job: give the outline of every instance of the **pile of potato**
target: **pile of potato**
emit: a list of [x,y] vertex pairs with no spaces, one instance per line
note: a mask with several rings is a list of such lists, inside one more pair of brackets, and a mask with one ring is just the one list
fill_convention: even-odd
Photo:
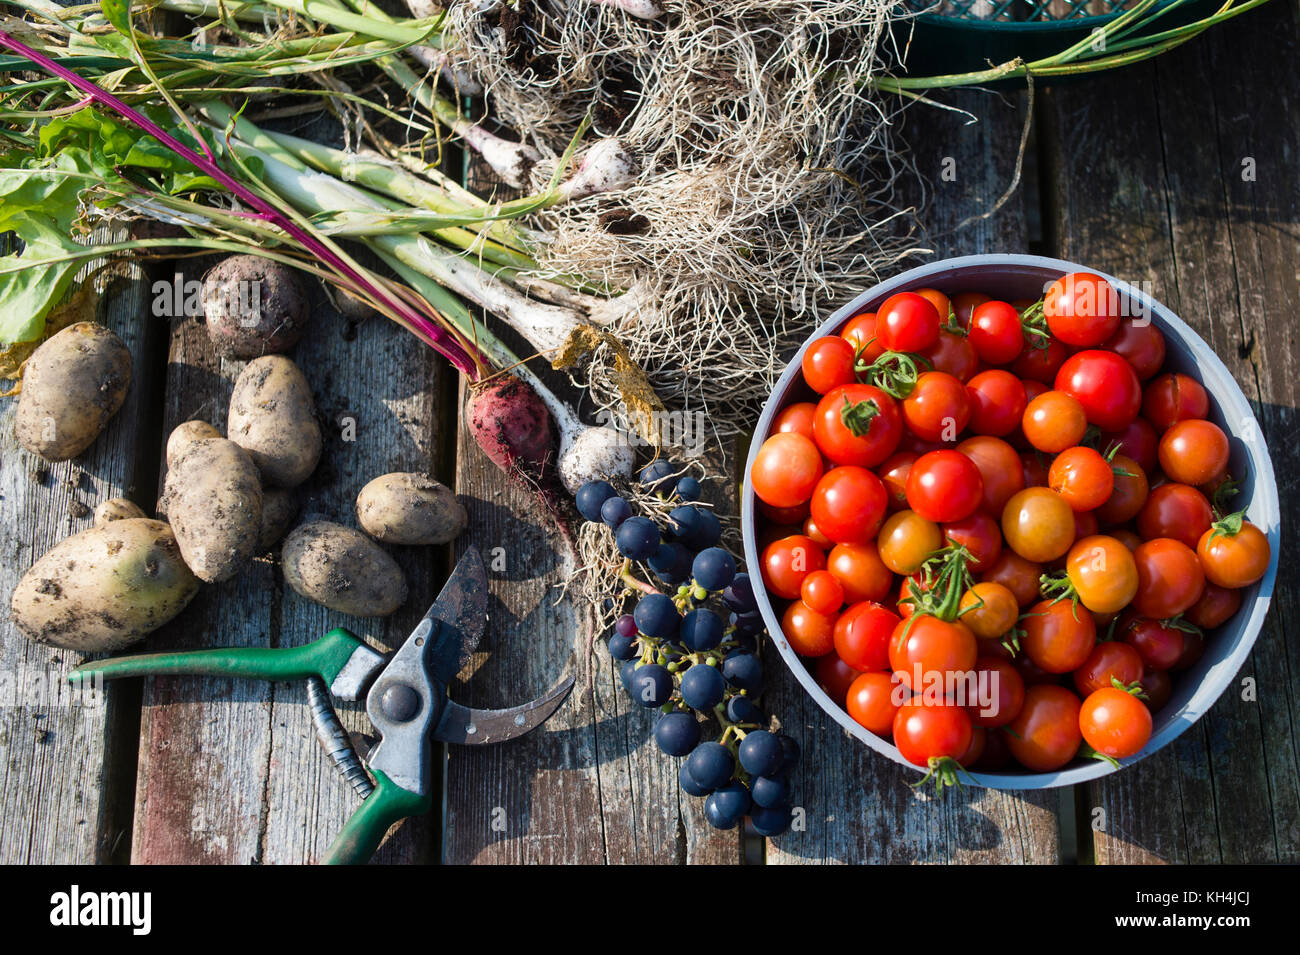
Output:
[[[282,540],[281,563],[285,581],[299,595],[342,613],[361,617],[391,615],[405,602],[409,590],[401,567],[381,545],[422,546],[447,543],[464,531],[468,515],[451,490],[421,473],[390,473],[371,480],[356,497],[356,518],[362,530],[314,518],[288,532],[299,508],[298,489],[316,469],[324,447],[314,399],[302,370],[281,352],[296,342],[305,318],[286,290],[289,279],[258,261],[259,280],[269,283],[279,297],[250,320],[225,310],[209,316],[209,333],[221,354],[252,358],[235,379],[224,438],[208,421],[186,421],[173,430],[166,444],[167,471],[155,521],[126,499],[105,500],[96,510],[94,526],[59,543],[29,570],[11,596],[12,615],[19,628],[35,641],[85,652],[113,650],[136,641],[175,617],[197,593],[201,584],[228,581]],[[24,448],[51,461],[70,459],[88,448],[123,404],[131,379],[131,354],[111,329],[83,322],[55,334],[38,348],[28,363],[16,421],[17,438]],[[226,262],[209,275],[227,284],[240,272]]]

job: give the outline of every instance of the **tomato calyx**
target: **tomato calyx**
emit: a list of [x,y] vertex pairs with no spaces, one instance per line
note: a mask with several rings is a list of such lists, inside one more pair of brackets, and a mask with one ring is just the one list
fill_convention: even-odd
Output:
[[941,330],[963,337],[968,337],[968,329],[961,324],[951,303],[949,303],[949,310],[945,323],[941,326]]
[[854,437],[862,437],[868,433],[872,422],[881,412],[879,405],[874,398],[856,402],[851,402],[846,393],[844,397],[844,403],[839,412],[840,418],[845,426]]
[[1044,309],[1044,298],[1040,298],[1025,308],[1021,313],[1021,327],[1026,346],[1040,350],[1045,350],[1049,347],[1051,335],[1047,325]]
[[1245,510],[1231,513],[1218,519],[1211,524],[1211,535],[1210,540],[1212,541],[1222,536],[1227,537],[1234,537],[1241,532],[1245,519]]
[[[961,613],[960,602],[965,592],[973,586],[973,578],[968,567],[973,557],[968,547],[950,539],[949,545],[934,552],[921,566],[922,583],[910,578],[908,584],[909,596],[899,602],[913,606],[913,613],[909,619],[908,630],[919,616],[932,616],[949,623],[956,621]],[[981,598],[978,603],[965,609],[971,610],[984,605]]]
[[1239,493],[1240,487],[1240,482],[1228,477],[1214,490],[1211,500],[1212,513],[1217,517],[1227,514],[1227,502]]
[[1120,769],[1120,763],[1115,758],[1100,752],[1094,749],[1086,743],[1081,743],[1077,756],[1079,758],[1094,759],[1099,761],[1108,763],[1113,769]]
[[967,772],[964,766],[954,758],[946,757],[931,757],[927,763],[928,773],[921,779],[909,785],[914,789],[923,789],[928,785],[933,784],[935,796],[941,796],[946,788],[954,787],[959,791],[964,789],[958,773]]
[[885,351],[870,365],[859,364],[854,367],[859,381],[872,385],[894,398],[901,400],[907,398],[911,394],[920,375],[919,364],[928,370],[932,368],[931,362],[919,355],[903,352]]
[[1112,441],[1101,455],[1104,461],[1111,465],[1111,469],[1115,477],[1127,477],[1136,478],[1138,475],[1126,469],[1121,465],[1115,465],[1114,460],[1121,447],[1120,441]]
[[1198,626],[1185,618],[1180,614],[1172,617],[1159,620],[1160,625],[1164,627],[1199,636],[1204,636],[1204,631]]
[[1040,576],[1040,593],[1044,599],[1050,599],[1050,606],[1068,598],[1071,602],[1073,618],[1078,621],[1078,608],[1080,597],[1075,586],[1064,570],[1054,573],[1045,573]]
[[1112,674],[1110,682],[1113,687],[1144,701],[1148,700],[1149,698],[1142,686],[1140,681],[1135,681],[1130,684],[1125,684],[1117,677]]
[[1011,655],[1014,658],[1021,650],[1020,638],[1027,634],[1025,628],[1014,626],[1001,637],[1000,643]]

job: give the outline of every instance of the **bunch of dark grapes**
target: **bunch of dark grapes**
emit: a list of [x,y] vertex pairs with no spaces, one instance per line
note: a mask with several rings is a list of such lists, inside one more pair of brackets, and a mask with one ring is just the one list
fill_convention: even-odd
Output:
[[633,505],[606,481],[590,481],[578,490],[575,503],[584,518],[610,527],[623,557],[646,564],[672,595],[657,592],[640,594],[632,613],[619,617],[607,644],[611,657],[622,662],[620,677],[625,690],[641,706],[661,710],[653,732],[657,744],[666,755],[683,758],[678,775],[682,789],[692,796],[704,797],[704,818],[718,830],[734,829],[747,815],[759,834],[770,837],[788,831],[792,820],[790,775],[799,761],[799,747],[791,737],[770,732],[755,700],[762,690],[763,672],[757,649],[764,628],[748,575],[738,571],[733,557],[718,545],[722,527],[711,509],[695,506],[703,491],[698,480],[689,476],[677,478],[672,464],[661,460],[649,464],[638,477],[642,485],[669,501],[678,500],[663,529],[649,517],[633,515]]

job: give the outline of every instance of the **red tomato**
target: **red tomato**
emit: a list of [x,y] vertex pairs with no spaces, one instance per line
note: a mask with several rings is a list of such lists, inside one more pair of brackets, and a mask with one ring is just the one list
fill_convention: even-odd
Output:
[[906,494],[910,508],[927,519],[939,523],[958,521],[972,514],[980,505],[983,493],[983,483],[979,470],[969,457],[955,450],[938,450],[922,455],[913,465],[907,480]]
[[885,599],[893,588],[893,574],[880,559],[876,545],[871,542],[860,544],[839,544],[832,548],[824,563],[825,569],[839,581],[843,589],[845,602],[852,604],[867,600],[878,601]]
[[977,435],[1005,436],[1015,431],[1020,425],[1028,400],[1024,384],[1014,375],[1001,369],[993,369],[978,374],[971,378],[966,387],[971,409],[970,428]]
[[1172,694],[1172,682],[1168,672],[1164,670],[1147,670],[1143,675],[1141,682],[1141,688],[1147,697],[1145,704],[1152,713],[1157,712],[1167,704]]
[[1050,480],[1050,459],[1042,452],[1035,450],[1031,450],[1020,453],[1022,481],[1025,487],[1030,488],[1038,487],[1047,488]]
[[1241,606],[1242,600],[1241,590],[1221,587],[1211,582],[1207,582],[1203,596],[1185,614],[1185,618],[1193,624],[1205,630],[1213,629],[1223,624],[1234,615]]
[[1073,355],[1063,364],[1056,377],[1055,388],[1076,398],[1082,406],[1088,422],[1105,431],[1116,431],[1127,427],[1137,415],[1141,406],[1142,390],[1134,369],[1123,358],[1112,352],[1097,350],[1085,350]]
[[979,727],[994,728],[1004,726],[1016,718],[1024,704],[1026,688],[1022,676],[1009,660],[982,656],[976,660],[975,669],[978,687],[982,687],[981,692],[988,691],[987,706],[979,704],[967,706],[973,723]]
[[1020,313],[1008,303],[992,300],[978,305],[973,309],[968,328],[968,337],[982,361],[990,365],[1004,365],[1013,361],[1020,353],[1024,345]]
[[845,707],[850,717],[872,733],[887,738],[892,736],[894,723],[899,707],[895,702],[894,685],[889,674],[881,672],[861,673],[847,689]]
[[1061,452],[1051,463],[1048,474],[1048,486],[1062,496],[1075,512],[1091,511],[1105,503],[1114,489],[1115,479],[1111,464],[1094,449],[1083,446],[1077,446]]
[[902,435],[902,417],[896,401],[889,395],[874,386],[854,383],[838,387],[826,394],[818,404],[814,418],[814,439],[823,454],[837,464],[875,467],[895,451]]
[[1164,537],[1176,539],[1191,548],[1196,548],[1202,535],[1210,528],[1213,520],[1211,505],[1204,495],[1197,489],[1184,484],[1166,483],[1151,490],[1136,519],[1138,532],[1145,541]]
[[826,570],[818,570],[805,577],[801,585],[801,599],[812,609],[820,614],[831,615],[839,611],[844,602],[844,589],[836,578]]
[[865,601],[851,606],[836,620],[833,636],[836,652],[847,664],[860,671],[885,671],[889,665],[889,642],[901,618],[877,602]]
[[1229,457],[1229,444],[1226,434],[1215,424],[1207,420],[1187,419],[1174,424],[1162,435],[1158,447],[1158,457],[1162,470],[1171,481],[1192,485],[1204,484],[1226,471]]
[[1118,453],[1129,457],[1138,462],[1148,475],[1156,470],[1158,436],[1152,426],[1143,418],[1137,417],[1125,428],[1115,432],[1103,432],[1098,445],[1107,449],[1113,444],[1119,444]]
[[1012,446],[1000,438],[982,435],[969,438],[956,446],[956,450],[970,458],[980,473],[983,488],[979,507],[982,511],[999,519],[1007,500],[1025,486],[1019,456]]
[[1178,421],[1190,419],[1204,419],[1209,414],[1209,397],[1204,387],[1194,379],[1181,373],[1168,373],[1159,376],[1145,385],[1141,415],[1159,431],[1164,431]]
[[873,539],[880,528],[887,509],[887,494],[883,485],[874,473],[862,467],[846,465],[834,468],[825,474],[815,487],[811,500],[811,516],[820,532],[835,543],[864,543]]
[[[971,670],[977,658],[977,644],[973,634],[964,624],[947,622],[933,616],[917,614],[899,621],[891,637],[888,652],[889,665],[903,684],[919,691],[936,675],[941,678],[948,673],[959,673]],[[918,687],[915,682],[918,666],[922,682]]]
[[792,600],[799,598],[803,580],[809,573],[826,568],[826,557],[823,551],[812,539],[800,534],[783,537],[767,546],[763,555],[763,579],[766,586],[772,593],[783,599]]
[[884,485],[888,495],[889,509],[894,510],[906,508],[906,481],[912,465],[919,456],[917,453],[909,451],[897,451],[886,459],[876,471]]
[[970,421],[972,409],[966,387],[956,378],[943,372],[931,371],[920,374],[911,393],[902,402],[903,420],[913,433],[924,440],[954,442]]
[[809,402],[798,402],[783,409],[775,418],[773,424],[773,433],[785,433],[792,432],[801,434],[812,440],[814,435],[813,428],[816,408],[816,404]]
[[1141,616],[1163,619],[1174,617],[1191,607],[1202,595],[1205,582],[1203,569],[1195,553],[1183,543],[1169,538],[1159,538],[1143,542],[1132,554],[1138,571],[1138,591],[1132,602],[1132,609]]
[[793,507],[807,502],[823,473],[822,456],[814,442],[800,434],[787,432],[773,435],[764,442],[756,456],[750,471],[750,484],[757,497],[769,505],[782,508]]
[[1263,577],[1269,568],[1271,560],[1271,547],[1265,534],[1255,525],[1243,520],[1237,530],[1224,526],[1233,523],[1229,518],[1204,532],[1198,542],[1197,554],[1209,582],[1219,587],[1240,588],[1250,585]]
[[850,687],[861,674],[845,663],[835,653],[830,653],[816,659],[814,666],[814,677],[817,683],[837,704],[844,706]]
[[902,352],[920,352],[934,344],[937,340],[943,320],[934,305],[924,297],[911,292],[904,292],[893,295],[882,304],[876,314],[876,332],[879,342],[886,350]]
[[[787,508],[776,508],[758,499],[757,510],[769,521],[769,526],[791,528],[797,529],[807,518],[809,513],[809,507],[807,502]],[[783,533],[776,536],[784,536]]]
[[1149,495],[1149,487],[1145,471],[1136,461],[1122,454],[1116,454],[1111,462],[1113,489],[1106,501],[1096,509],[1097,519],[1108,524],[1121,524],[1133,519],[1145,505]]
[[1089,273],[1071,273],[1052,283],[1044,296],[1043,310],[1050,332],[1066,344],[1079,347],[1091,347],[1099,345],[1116,332],[1119,324],[1118,300],[1114,289],[1102,277]]
[[1039,772],[1053,771],[1069,763],[1077,753],[1082,738],[1078,721],[1081,704],[1079,698],[1071,690],[1055,685],[1031,685],[1026,690],[1024,703],[1018,715],[1007,727],[1007,744],[1016,760],[1028,769]]
[[1024,607],[1036,601],[1039,596],[1041,565],[1021,557],[1009,548],[1003,548],[1000,556],[988,570],[982,574],[981,581],[998,583],[1006,587],[1016,599],[1019,606]]
[[803,521],[802,528],[804,535],[812,539],[820,546],[824,548],[831,548],[835,543],[825,536],[810,516]]
[[1084,435],[1088,422],[1084,407],[1075,397],[1060,390],[1053,390],[1042,393],[1029,401],[1022,416],[1022,428],[1024,436],[1035,449],[1048,453],[1057,453],[1078,444]]
[[1124,686],[1129,686],[1139,681],[1144,671],[1143,661],[1137,650],[1129,644],[1113,640],[1097,644],[1083,664],[1073,672],[1073,681],[1080,695],[1085,697],[1096,690],[1113,685],[1111,680],[1116,680]]
[[963,519],[941,524],[942,541],[960,543],[969,549],[972,558],[967,567],[972,574],[982,573],[996,562],[1002,551],[1002,537],[999,523],[987,513],[977,511]]
[[1074,512],[1075,532],[1074,543],[1099,533],[1099,524],[1094,512],[1088,511]]
[[860,360],[868,364],[873,362],[882,355],[885,349],[877,337],[877,320],[876,313],[863,313],[850,318],[839,334],[858,351]]
[[805,381],[812,390],[823,395],[837,387],[853,382],[856,356],[852,345],[842,337],[828,336],[813,341],[804,353],[802,359],[802,372]]
[[964,292],[951,296],[950,301],[954,316],[958,325],[963,328],[968,328],[975,308],[982,303],[990,301],[990,296],[975,292]]
[[963,382],[967,381],[977,372],[979,365],[979,358],[974,347],[965,336],[945,330],[941,330],[937,342],[919,354],[930,363],[933,370],[949,374]]
[[833,648],[833,629],[835,622],[835,617],[818,613],[810,608],[801,600],[796,600],[786,608],[782,623],[782,631],[791,648],[800,656],[815,658],[829,653]]
[[1025,632],[1020,643],[1025,653],[1035,664],[1048,673],[1061,674],[1071,672],[1083,664],[1096,645],[1096,629],[1092,614],[1082,606],[1075,608],[1068,599],[1055,602],[1043,600],[1031,607],[1022,622]]
[[1080,730],[1084,740],[1097,752],[1115,759],[1123,759],[1137,755],[1150,739],[1152,728],[1152,714],[1141,701],[1128,692],[1112,687],[1105,687],[1089,695],[1083,702],[1079,716]]
[[1054,382],[1057,372],[1069,355],[1069,351],[1066,345],[1055,338],[1034,336],[1011,365],[1010,370],[1020,378],[1035,381],[1049,386]]
[[1160,620],[1130,615],[1119,625],[1120,639],[1140,656],[1146,670],[1168,670],[1178,662],[1184,650],[1184,633],[1177,628],[1167,625]]
[[1185,671],[1195,665],[1203,655],[1206,647],[1206,639],[1203,632],[1192,630],[1183,632],[1183,651],[1174,665],[1171,669],[1175,671]]
[[1115,352],[1128,361],[1141,381],[1147,380],[1157,373],[1164,364],[1166,349],[1164,336],[1148,318],[1144,321],[1122,320],[1114,334],[1103,344],[1104,348]]
[[963,708],[952,704],[927,705],[914,698],[902,704],[895,716],[893,726],[893,739],[904,759],[915,765],[926,767],[935,761],[945,758],[955,759],[965,753],[971,744],[973,728],[969,715]]

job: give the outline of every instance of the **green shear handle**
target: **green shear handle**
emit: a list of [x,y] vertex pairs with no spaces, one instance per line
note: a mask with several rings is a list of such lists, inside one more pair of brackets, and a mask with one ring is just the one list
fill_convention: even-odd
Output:
[[432,809],[432,796],[428,794],[421,795],[402,788],[381,771],[371,770],[377,786],[350,817],[328,850],[322,861],[329,865],[354,865],[366,863],[374,854],[388,830],[393,824],[408,816],[423,815]]

